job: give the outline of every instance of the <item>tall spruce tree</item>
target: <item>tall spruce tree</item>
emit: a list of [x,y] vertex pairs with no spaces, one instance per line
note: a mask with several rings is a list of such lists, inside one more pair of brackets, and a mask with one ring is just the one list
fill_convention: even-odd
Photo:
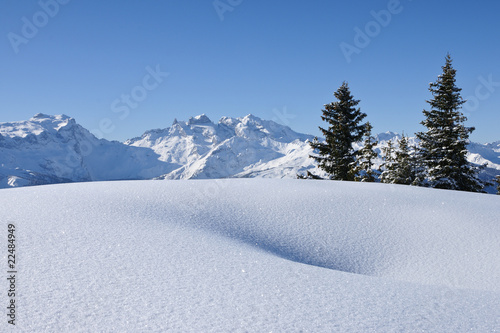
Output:
[[403,134],[401,138],[398,141],[398,148],[395,152],[396,166],[395,175],[393,183],[398,184],[402,184],[409,185],[414,183],[416,176],[416,170],[414,153],[409,145],[408,137]]
[[417,168],[415,154],[414,152],[415,148],[409,146],[408,137],[403,134],[401,138],[397,140],[397,147],[394,147],[392,141],[388,141],[388,146],[382,149],[384,162],[381,167],[383,168],[381,178],[382,182],[386,183],[410,185],[414,185],[415,183]]
[[381,171],[380,179],[382,183],[393,183],[396,178],[397,166],[398,168],[396,157],[395,149],[392,141],[389,140],[386,147],[382,147],[382,157],[384,161],[380,167],[380,173]]
[[495,180],[497,184],[497,188],[496,186],[497,192],[497,194],[500,195],[500,175],[497,175],[495,179]]
[[371,131],[373,127],[368,121],[366,124],[363,146],[357,153],[358,157],[355,180],[363,182],[373,182],[377,181],[378,177],[378,172],[374,168],[374,160],[379,155],[374,150],[378,143],[372,135]]
[[[318,162],[318,166],[326,172],[331,180],[342,180],[353,181],[355,176],[356,164],[356,154],[353,148],[353,143],[361,140],[364,134],[365,125],[360,123],[366,116],[357,106],[360,101],[354,99],[349,89],[347,82],[344,82],[334,94],[338,101],[326,104],[321,116],[322,120],[328,123],[329,127],[326,129],[319,127],[325,138],[325,142],[320,142],[317,137],[310,143],[312,148],[316,150],[318,154],[309,156]],[[309,173],[309,177],[317,177]]]
[[463,126],[467,118],[460,112],[461,106],[465,102],[460,95],[461,89],[455,85],[456,70],[452,66],[452,60],[449,53],[446,57],[446,64],[442,67],[443,73],[438,78],[436,82],[430,84],[429,90],[434,97],[426,102],[431,105],[431,111],[424,110],[423,113],[426,119],[420,123],[427,128],[427,132],[420,132],[416,134],[420,142],[420,158],[425,167],[426,184],[436,188],[478,192],[483,192],[484,185],[477,177],[479,169],[466,160],[468,139],[474,128]]

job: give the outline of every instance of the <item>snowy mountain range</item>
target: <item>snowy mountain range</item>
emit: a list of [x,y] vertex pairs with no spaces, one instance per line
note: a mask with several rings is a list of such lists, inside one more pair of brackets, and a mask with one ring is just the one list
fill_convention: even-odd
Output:
[[[295,178],[297,174],[311,170],[321,175],[313,160],[309,158],[311,151],[309,143],[313,136],[295,132],[288,127],[250,115],[240,118],[223,117],[215,124],[205,115],[193,116],[187,121],[175,121],[169,128],[146,131],[141,137],[130,139],[123,143],[97,138],[73,119],[65,115],[53,115],[38,114],[26,121],[0,123],[0,188],[68,182],[145,179],[201,179],[224,178]],[[479,164],[488,163],[488,168],[482,172],[481,177],[490,180],[500,172],[500,141],[488,144],[470,143],[469,148],[469,161]],[[377,135],[379,153],[389,140],[396,141],[400,136],[392,131]],[[377,164],[383,162],[379,157]]]
[[42,114],[38,114],[29,120],[9,123],[0,123],[0,188],[67,182],[97,181],[127,179],[149,179],[168,171],[167,165],[159,160],[153,151],[125,145],[119,142],[98,139],[87,130],[77,124],[74,119],[64,115],[51,116]]
[[288,127],[250,115],[240,118],[223,117],[216,125],[205,115],[190,118],[186,123],[175,120],[171,127],[164,129],[145,132],[142,137],[129,140],[124,144],[136,147],[150,148],[160,156],[160,160],[174,165],[177,169],[158,178],[165,179],[175,179],[240,178],[256,177],[273,178],[295,178],[296,174],[314,166],[308,157],[310,152],[307,140],[313,140],[312,136],[294,132]]

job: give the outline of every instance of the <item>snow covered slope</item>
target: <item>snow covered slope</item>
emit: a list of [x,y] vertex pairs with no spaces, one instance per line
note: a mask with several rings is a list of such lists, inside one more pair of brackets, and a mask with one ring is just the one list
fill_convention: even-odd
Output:
[[0,187],[34,185],[64,182],[127,179],[146,179],[154,177],[169,170],[168,165],[159,161],[157,155],[150,150],[127,146],[115,141],[99,140],[88,131],[76,123],[74,119],[64,115],[53,116],[42,114],[38,114],[29,120],[9,123],[0,123]]
[[[18,260],[17,330],[26,332],[377,332],[494,332],[500,328],[500,222],[500,197],[496,196],[393,185],[323,181],[259,179],[226,179],[218,180],[98,182],[0,190],[1,205],[0,221],[16,225]],[[7,237],[0,237],[0,245],[6,258]],[[9,325],[4,317],[0,330],[6,332]]]
[[142,137],[129,140],[125,143],[132,146],[152,148],[160,156],[160,160],[178,165],[177,169],[159,178],[166,179],[204,179],[236,177],[294,178],[298,172],[315,166],[308,157],[310,152],[307,140],[313,140],[312,136],[296,133],[288,127],[250,115],[240,118],[224,117],[215,125],[205,114],[191,118],[185,122],[174,121],[171,127],[161,130],[147,131]]

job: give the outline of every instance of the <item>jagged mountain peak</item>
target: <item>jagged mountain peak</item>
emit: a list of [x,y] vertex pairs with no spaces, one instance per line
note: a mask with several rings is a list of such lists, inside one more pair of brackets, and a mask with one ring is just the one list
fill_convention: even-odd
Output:
[[63,129],[68,130],[72,128],[78,128],[81,130],[86,130],[76,123],[75,119],[65,115],[47,115],[42,113],[38,113],[28,120],[22,121],[8,122],[0,123],[0,134],[5,137],[14,138],[25,138],[32,135],[36,136],[53,134],[59,132]]
[[44,119],[49,118],[53,118],[57,117],[55,115],[53,116],[41,113],[38,113],[34,115],[31,119],[32,120]]
[[208,140],[208,142],[221,142],[231,137],[240,137],[245,139],[258,140],[262,140],[268,138],[282,142],[291,142],[297,139],[304,140],[311,140],[312,136],[295,132],[287,126],[268,120],[264,120],[252,114],[237,118],[222,116],[216,125],[205,113],[197,116],[188,118],[188,121],[181,121],[174,119],[171,127],[160,129],[148,130],[142,136],[133,138],[124,142],[128,145],[138,145],[144,147],[151,147],[154,141],[165,141],[165,138],[177,136],[186,137],[190,137],[194,140]]
[[37,113],[30,119],[33,120],[41,120],[45,119],[52,120],[60,120],[65,121],[63,120],[73,119],[73,118],[64,114],[56,115],[50,115],[42,113]]
[[212,121],[204,114],[202,114],[194,117],[190,117],[187,123],[188,125],[205,124],[212,124]]
[[396,140],[401,138],[401,135],[398,133],[390,131],[385,131],[387,132],[377,134],[375,135],[375,139],[378,141],[383,141]]
[[243,137],[249,139],[263,139],[268,138],[282,142],[291,142],[298,139],[301,140],[312,140],[313,136],[295,132],[290,127],[283,125],[271,120],[265,120],[252,114],[247,115],[239,118],[222,117],[219,123],[234,129],[237,136]]
[[261,118],[252,114],[247,114],[247,115],[241,118],[240,117],[242,123],[254,122],[258,123],[262,123],[264,121]]
[[38,113],[31,118],[28,122],[40,124],[44,129],[49,130],[53,129],[57,130],[65,126],[71,125],[75,125],[77,124],[75,119],[64,114],[56,115],[49,115],[41,113]]

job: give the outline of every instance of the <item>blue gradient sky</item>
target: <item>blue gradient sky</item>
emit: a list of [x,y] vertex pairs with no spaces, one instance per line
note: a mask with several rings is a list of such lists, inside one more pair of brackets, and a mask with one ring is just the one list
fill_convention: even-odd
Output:
[[[348,81],[354,97],[361,100],[360,107],[374,127],[374,132],[403,131],[410,135],[424,129],[419,123],[423,118],[422,111],[431,96],[427,87],[440,73],[447,51],[452,55],[463,97],[475,100],[463,111],[469,118],[468,125],[477,127],[470,139],[479,142],[500,141],[500,39],[500,3],[496,1],[434,1],[430,0],[372,1],[336,1],[326,0],[304,1],[218,0],[218,11],[213,0],[193,1],[178,0],[108,1],[61,0],[56,12],[53,0],[32,1],[2,0],[0,4],[0,122],[27,119],[39,112],[71,115],[82,125],[103,137],[122,141],[142,134],[145,130],[170,126],[174,118],[186,120],[190,116],[205,113],[215,122],[222,116],[240,117],[250,113],[285,124],[297,131],[317,135],[323,105],[334,101],[333,93],[344,80]],[[346,58],[340,46],[343,42],[357,48],[357,52]],[[148,69],[170,73],[156,80],[148,75]],[[381,15],[379,24],[371,13],[392,12],[391,17]],[[366,33],[366,27],[371,37],[355,39],[358,29]],[[36,33],[26,27],[27,23],[38,25]],[[127,102],[121,98],[132,93],[136,96]]]

